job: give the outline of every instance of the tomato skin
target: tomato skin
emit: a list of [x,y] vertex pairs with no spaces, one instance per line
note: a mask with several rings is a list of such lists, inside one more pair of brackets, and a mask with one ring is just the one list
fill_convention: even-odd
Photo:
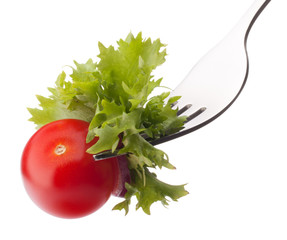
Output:
[[76,218],[83,217],[99,209],[109,198],[117,181],[118,171],[117,158],[112,158],[101,161],[95,161],[92,155],[85,151],[98,140],[96,139],[90,143],[86,144],[86,139],[89,123],[81,120],[69,119],[64,119],[53,122],[46,125],[39,129],[29,140],[24,149],[21,161],[21,169],[24,185],[29,196],[41,209],[55,216],[65,218]]

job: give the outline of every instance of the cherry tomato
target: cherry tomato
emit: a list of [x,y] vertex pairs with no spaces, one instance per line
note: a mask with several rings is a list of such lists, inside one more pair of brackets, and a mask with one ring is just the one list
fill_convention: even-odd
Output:
[[118,181],[117,177],[119,173],[117,158],[112,158],[100,161],[95,161],[92,155],[85,151],[98,140],[97,139],[86,145],[86,139],[89,123],[84,121],[72,119],[64,119],[47,124],[38,130],[30,139],[24,149],[21,162],[21,169],[24,185],[29,196],[41,209],[55,216],[65,218],[76,218],[85,216],[92,213],[101,207],[109,198]]

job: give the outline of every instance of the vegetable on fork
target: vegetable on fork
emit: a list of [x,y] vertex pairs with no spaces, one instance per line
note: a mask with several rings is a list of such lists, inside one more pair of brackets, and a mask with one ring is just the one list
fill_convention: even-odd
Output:
[[[188,194],[183,185],[170,185],[159,180],[154,172],[156,168],[176,169],[169,161],[167,154],[149,143],[146,138],[155,140],[167,135],[178,132],[184,124],[186,116],[178,116],[178,109],[173,107],[179,96],[169,97],[170,92],[164,92],[159,95],[151,96],[154,89],[161,86],[162,78],[155,79],[151,72],[165,62],[166,52],[165,45],[159,40],[143,39],[140,32],[136,37],[130,33],[125,40],[121,39],[117,42],[119,48],[115,49],[113,46],[105,47],[102,43],[98,44],[100,52],[98,56],[99,61],[95,62],[90,58],[84,65],[74,61],[76,67],[72,67],[73,72],[68,80],[64,71],[59,75],[54,88],[48,88],[52,95],[48,97],[38,96],[40,108],[28,108],[32,116],[30,120],[36,124],[39,129],[52,122],[64,119],[73,119],[82,120],[89,123],[86,140],[89,145],[87,153],[91,155],[109,150],[121,153],[127,153],[126,162],[118,159],[119,169],[125,168],[122,177],[126,177],[127,167],[130,181],[122,181],[117,183],[119,188],[118,195],[122,195],[122,190],[125,189],[124,200],[115,206],[115,211],[124,209],[127,215],[132,197],[135,196],[138,202],[136,208],[141,208],[145,213],[150,214],[150,208],[153,203],[159,201],[164,205],[168,205],[168,198],[175,201]],[[94,143],[95,138],[99,139]]]

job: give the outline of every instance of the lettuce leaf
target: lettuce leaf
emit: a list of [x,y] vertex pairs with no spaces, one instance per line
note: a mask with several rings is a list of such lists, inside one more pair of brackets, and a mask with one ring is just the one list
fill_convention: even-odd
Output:
[[150,172],[146,167],[145,169],[145,181],[142,180],[137,173],[132,173],[133,178],[135,183],[132,185],[126,183],[126,188],[128,191],[125,197],[125,200],[116,205],[112,210],[120,210],[124,209],[127,215],[129,211],[129,205],[131,201],[131,197],[135,195],[138,201],[137,206],[136,204],[136,209],[142,208],[142,209],[146,214],[150,215],[150,208],[153,203],[159,201],[165,206],[169,206],[167,196],[173,201],[177,201],[181,197],[187,195],[188,193],[184,188],[185,185],[171,185],[163,182],[159,180],[155,174]]
[[91,59],[82,64],[74,61],[75,67],[71,67],[73,72],[68,80],[65,71],[58,76],[54,87],[48,88],[52,95],[48,97],[38,96],[39,108],[27,108],[32,116],[30,120],[34,122],[38,128],[52,121],[68,118],[74,118],[90,122],[89,131],[87,142],[91,141],[97,135],[100,140],[87,151],[94,154],[107,150],[115,151],[121,138],[123,146],[119,153],[128,153],[129,167],[133,180],[130,184],[126,184],[127,191],[124,201],[115,206],[116,211],[124,209],[127,214],[129,204],[133,195],[138,200],[137,209],[142,208],[145,213],[150,214],[150,206],[157,201],[161,201],[164,206],[168,205],[167,197],[175,201],[179,198],[188,194],[183,185],[175,186],[164,183],[157,179],[156,175],[150,172],[150,169],[163,168],[176,169],[170,162],[166,153],[150,144],[147,139],[155,139],[179,131],[183,126],[186,117],[177,115],[178,110],[171,107],[180,97],[169,98],[170,92],[164,92],[159,95],[150,96],[154,89],[161,86],[162,78],[155,79],[151,72],[165,62],[166,52],[165,45],[161,43],[159,39],[153,41],[149,38],[144,40],[140,32],[136,37],[130,33],[125,40],[121,39],[117,42],[118,48],[112,46],[106,47],[99,42],[99,61],[95,62]]

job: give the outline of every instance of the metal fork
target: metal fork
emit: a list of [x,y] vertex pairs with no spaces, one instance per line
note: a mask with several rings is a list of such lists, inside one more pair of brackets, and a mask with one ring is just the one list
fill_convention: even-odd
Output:
[[[238,97],[243,89],[247,80],[249,68],[248,54],[246,46],[249,33],[255,21],[271,0],[256,0],[236,25],[225,38],[221,41],[202,58],[191,70],[183,81],[171,92],[171,96],[182,96],[176,105],[179,109],[178,113],[188,115],[187,120],[182,130],[176,133],[162,137],[158,139],[149,141],[153,145],[161,144],[192,132],[206,125],[214,120],[227,110],[234,102]],[[105,152],[94,155],[95,160],[101,160],[116,155],[118,152],[105,151]]]

